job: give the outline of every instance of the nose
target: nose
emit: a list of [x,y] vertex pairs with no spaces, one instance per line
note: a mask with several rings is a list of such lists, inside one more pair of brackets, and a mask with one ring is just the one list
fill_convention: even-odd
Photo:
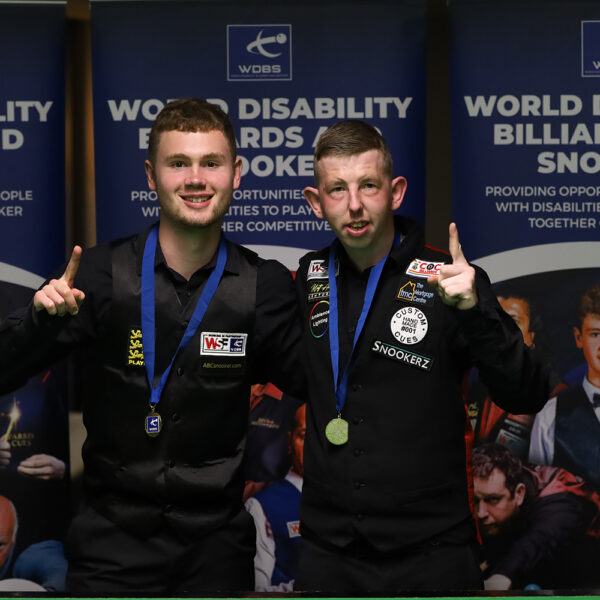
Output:
[[185,181],[185,185],[197,186],[201,185],[205,185],[205,178],[203,177],[202,170],[197,166],[191,166],[187,174]]
[[362,208],[362,204],[359,193],[357,189],[349,189],[349,196],[348,207],[350,212],[354,213],[359,212]]
[[478,519],[483,520],[488,516],[488,512],[487,510],[486,503],[480,501],[477,505],[477,515]]

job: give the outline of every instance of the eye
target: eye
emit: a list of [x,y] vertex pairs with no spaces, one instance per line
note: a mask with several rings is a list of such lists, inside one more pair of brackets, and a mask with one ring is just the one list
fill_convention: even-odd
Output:
[[171,163],[171,165],[172,167],[178,169],[182,168],[186,165],[185,164],[182,160],[176,160]]
[[216,161],[210,160],[212,161],[208,161],[206,164],[207,167],[212,169],[218,167],[219,165]]

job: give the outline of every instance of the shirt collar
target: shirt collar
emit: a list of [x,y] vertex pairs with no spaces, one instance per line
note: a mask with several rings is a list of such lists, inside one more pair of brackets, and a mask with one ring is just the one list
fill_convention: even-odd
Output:
[[[154,225],[152,225],[138,235],[135,241],[135,247],[137,262],[137,274],[141,276],[143,256],[145,244],[150,231]],[[239,257],[237,253],[231,252],[232,246],[231,242],[226,240],[228,252],[225,271],[236,275],[240,273],[240,268]],[[163,267],[169,269],[160,246],[160,242],[157,242],[157,248],[155,260],[155,270],[160,266],[165,266]],[[205,270],[212,270],[216,266],[218,250],[217,249],[208,263],[195,272]]]
[[291,470],[286,474],[285,479],[293,485],[300,492],[302,492],[303,482],[303,478],[293,471]]
[[592,384],[588,379],[586,374],[583,380],[582,385],[587,397],[589,402],[592,403],[594,394],[600,394],[600,389]]

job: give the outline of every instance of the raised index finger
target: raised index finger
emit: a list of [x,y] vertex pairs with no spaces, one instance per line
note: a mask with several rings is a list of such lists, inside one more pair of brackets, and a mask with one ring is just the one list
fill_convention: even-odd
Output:
[[462,248],[460,244],[457,226],[453,221],[449,228],[449,249],[451,256],[453,260],[453,264],[462,263],[468,263],[462,251]]
[[62,278],[68,283],[69,287],[73,287],[75,277],[77,273],[80,263],[82,253],[82,249],[80,246],[76,245],[73,249],[71,257]]

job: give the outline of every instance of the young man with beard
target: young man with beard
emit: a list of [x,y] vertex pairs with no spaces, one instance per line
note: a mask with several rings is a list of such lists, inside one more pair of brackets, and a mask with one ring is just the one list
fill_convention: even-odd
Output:
[[72,595],[127,594],[190,595],[253,589],[254,526],[242,503],[244,480],[242,464],[247,428],[250,384],[269,381],[300,395],[294,289],[289,271],[275,261],[263,261],[253,253],[224,239],[220,227],[241,177],[241,159],[236,156],[235,134],[227,115],[216,106],[198,99],[184,99],[168,103],[157,117],[150,135],[146,171],[149,188],[157,192],[161,207],[160,222],[140,234],[86,251],[76,247],[64,273],[41,288],[21,319],[11,319],[0,335],[0,387],[16,386],[35,369],[76,349],[86,351],[87,394],[83,401],[83,416],[88,435],[83,448],[85,505],[72,524],[65,548],[69,559],[68,590]]
[[[463,375],[475,363],[492,394],[510,412],[536,412],[547,398],[545,371],[532,361],[517,325],[500,308],[484,273],[470,266],[462,253],[455,224],[450,225],[450,255],[425,245],[421,228],[413,220],[393,217],[401,205],[407,185],[403,177],[394,177],[390,152],[382,136],[372,126],[360,121],[343,121],[332,126],[319,137],[314,156],[315,186],[304,189],[305,196],[316,216],[327,220],[338,239],[330,247],[303,257],[297,275],[309,377],[303,489],[300,516],[302,538],[298,577],[294,589],[355,596],[366,594],[400,595],[409,591],[470,590],[482,588],[475,524],[469,498],[469,463],[472,435],[462,394]],[[329,297],[322,297],[325,284]]]

